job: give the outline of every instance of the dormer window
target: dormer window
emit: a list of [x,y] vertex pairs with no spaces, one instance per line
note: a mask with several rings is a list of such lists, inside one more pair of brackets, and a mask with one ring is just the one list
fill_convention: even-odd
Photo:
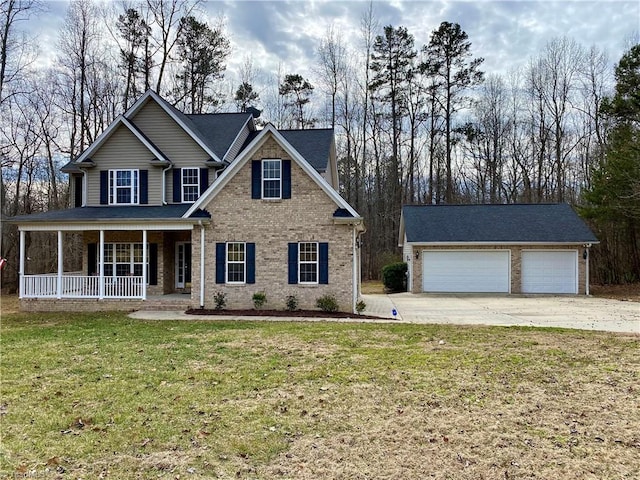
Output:
[[266,159],[262,161],[262,199],[282,199],[282,175],[281,160],[277,159]]
[[194,202],[199,198],[200,194],[199,188],[200,188],[200,168],[181,168],[182,182],[181,181],[182,188],[182,203],[190,203]]
[[109,205],[130,205],[139,203],[139,170],[109,170]]

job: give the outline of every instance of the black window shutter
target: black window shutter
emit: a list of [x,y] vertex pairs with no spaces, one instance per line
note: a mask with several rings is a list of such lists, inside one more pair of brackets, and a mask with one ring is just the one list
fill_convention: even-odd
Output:
[[288,284],[298,284],[298,243],[288,243]]
[[246,243],[246,271],[247,275],[246,282],[248,284],[255,284],[255,243]]
[[210,169],[206,168],[200,168],[200,195],[202,195],[207,189],[209,185],[208,174]]
[[262,166],[262,162],[259,160],[253,160],[252,163],[252,199],[261,199],[261,186],[262,174],[261,170]]
[[149,243],[149,277],[148,281],[149,285],[158,285],[158,243]]
[[216,244],[216,283],[220,284],[224,284],[226,279],[225,278],[226,251],[226,244],[221,242]]
[[97,271],[97,243],[88,243],[87,246],[87,255],[88,253],[87,262],[87,275],[90,276],[96,275]]
[[177,168],[173,170],[173,203],[181,203],[181,168]]
[[100,171],[100,204],[108,204],[108,171]]
[[329,271],[328,252],[328,243],[322,241],[319,245],[319,284],[328,284],[329,275]]
[[291,160],[282,160],[282,199],[291,199]]
[[139,170],[140,190],[140,195],[139,204],[148,204],[148,170]]
[[74,207],[82,207],[83,189],[83,177],[79,175],[74,177]]

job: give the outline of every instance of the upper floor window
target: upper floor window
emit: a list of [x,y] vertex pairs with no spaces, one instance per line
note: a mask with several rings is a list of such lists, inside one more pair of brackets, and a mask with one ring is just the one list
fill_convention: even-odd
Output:
[[109,204],[120,204],[122,205],[139,204],[139,170],[109,170]]
[[273,160],[268,159],[266,160],[262,160],[262,198],[267,199],[278,199],[282,198],[282,191],[281,160],[277,159]]
[[182,187],[182,202],[186,203],[191,202],[195,202],[198,198],[200,194],[200,168],[182,168],[181,171],[182,179],[181,183]]

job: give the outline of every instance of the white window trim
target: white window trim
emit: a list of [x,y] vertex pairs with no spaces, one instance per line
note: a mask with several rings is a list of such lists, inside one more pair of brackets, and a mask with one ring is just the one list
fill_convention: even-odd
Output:
[[[242,285],[246,284],[247,276],[247,256],[246,242],[226,242],[225,253],[225,280],[227,284],[236,285]],[[243,281],[233,281],[229,280],[229,264],[243,264]],[[229,261],[229,246],[233,244],[234,245],[239,244],[243,246],[243,251],[244,259],[242,262],[238,261]]]
[[[134,277],[134,265],[139,264],[145,265],[144,259],[142,262],[135,262],[135,246],[139,246],[142,248],[143,244],[139,242],[112,242],[104,244],[104,255],[106,256],[108,251],[111,255],[109,259],[110,260],[104,259],[104,265],[110,265],[112,268],[112,274],[107,276],[105,273],[105,277],[112,278],[118,278],[116,265],[126,262],[116,262],[116,245],[129,245],[129,275]],[[149,285],[149,264],[150,266],[149,257],[149,243],[147,243],[147,258],[146,262],[147,272],[147,285]]]
[[[140,177],[138,169],[112,169],[108,171],[108,205],[138,205],[140,198]],[[118,187],[115,185],[116,181],[117,172],[132,172],[132,183],[130,187]],[[130,190],[132,202],[128,203],[121,203],[117,202],[117,188],[129,188]]]
[[[181,203],[194,203],[199,198],[201,193],[200,190],[200,167],[183,167],[180,173]],[[185,184],[184,180],[185,176],[185,170],[196,170],[196,177],[197,179],[196,184]],[[196,186],[197,188],[197,194],[195,200],[185,200],[185,186],[191,186],[189,187]]]
[[[298,283],[304,285],[319,285],[319,270],[320,266],[319,261],[319,242],[298,242]],[[316,280],[311,282],[301,280],[302,272],[301,266],[304,264],[316,264]],[[315,244],[315,248],[316,258],[315,262],[309,261],[302,261],[301,258],[302,251],[301,244]]]
[[[274,158],[268,158],[266,159],[262,159],[261,164],[261,198],[265,200],[281,200],[282,198],[283,185],[282,170],[282,160]],[[279,170],[280,174],[278,178],[264,178],[264,168],[265,162],[278,162],[279,166]],[[266,181],[273,181],[278,179],[279,183],[279,195],[276,197],[265,197],[264,193],[265,189],[264,186]]]

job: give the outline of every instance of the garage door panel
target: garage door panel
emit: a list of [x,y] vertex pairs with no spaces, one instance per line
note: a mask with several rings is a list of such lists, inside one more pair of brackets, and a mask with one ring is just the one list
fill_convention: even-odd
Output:
[[484,250],[482,251],[423,251],[423,291],[430,292],[462,292],[491,293],[496,292],[509,293],[509,264],[510,260],[508,251]]
[[577,294],[577,251],[561,251],[522,251],[522,293],[560,293]]

